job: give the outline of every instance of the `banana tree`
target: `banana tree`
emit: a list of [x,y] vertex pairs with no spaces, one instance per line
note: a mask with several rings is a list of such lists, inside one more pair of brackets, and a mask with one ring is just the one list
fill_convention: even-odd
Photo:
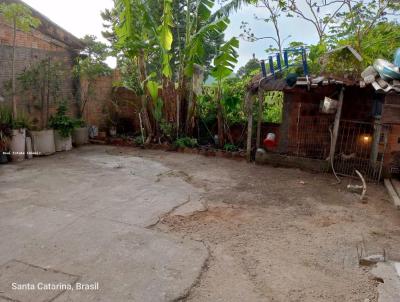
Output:
[[[146,130],[150,137],[153,133],[151,120],[155,121],[154,113],[156,104],[148,101],[150,97],[148,81],[162,81],[161,87],[165,87],[164,82],[177,81],[171,85],[176,92],[177,97],[176,101],[177,109],[176,117],[178,136],[183,129],[189,132],[189,125],[193,119],[196,95],[193,91],[193,73],[197,66],[204,65],[206,55],[205,47],[212,40],[222,36],[229,23],[229,19],[225,15],[212,12],[216,0],[199,0],[195,1],[185,0],[178,1],[181,5],[177,5],[171,0],[158,1],[130,0],[115,0],[115,7],[118,17],[114,27],[120,49],[126,56],[136,59],[143,89],[142,102]],[[160,57],[160,71],[156,77],[149,77],[145,63]],[[162,4],[158,10],[163,12],[161,17],[154,15],[156,10],[152,5]],[[175,40],[174,47],[172,50],[172,44]],[[176,16],[176,22],[172,16]],[[169,64],[173,61],[174,65]],[[165,102],[164,105],[170,105]]]
[[[155,78],[154,74],[148,75],[146,59],[155,53],[162,56],[162,76],[167,78],[171,76],[172,72],[169,62],[170,58],[169,52],[171,48],[172,40],[172,33],[171,28],[173,25],[172,0],[164,0],[163,5],[163,14],[161,20],[161,24],[158,25],[152,14],[151,1],[137,0],[116,0],[115,4],[118,15],[118,20],[114,27],[118,42],[117,47],[128,57],[136,61],[138,67],[140,80],[142,88],[141,102],[144,125],[148,136],[147,141],[148,144],[154,135],[153,126],[151,120],[156,125],[155,112],[157,105],[151,97],[150,87],[154,87],[153,83],[148,85],[149,81]],[[149,97],[154,102],[148,102]]]
[[237,62],[238,55],[237,50],[239,46],[239,42],[237,38],[234,37],[225,43],[220,49],[218,54],[214,60],[214,67],[211,72],[211,75],[217,80],[217,84],[216,99],[217,104],[218,138],[218,143],[220,147],[223,147],[225,143],[225,133],[227,132],[229,135],[229,127],[225,132],[225,122],[223,113],[222,98],[222,81],[231,75],[235,66]]
[[[185,36],[183,40],[178,71],[178,77],[177,114],[177,128],[179,136],[179,129],[185,130],[186,134],[190,133],[193,126],[192,122],[196,104],[195,99],[195,95],[193,91],[193,76],[196,65],[204,65],[205,57],[205,46],[207,42],[218,36],[222,36],[229,23],[229,19],[225,16],[221,14],[211,14],[216,1],[214,0],[201,0],[193,1],[187,0],[185,8],[186,15],[185,24]],[[181,101],[186,101],[183,105]],[[181,118],[184,118],[181,123]]]

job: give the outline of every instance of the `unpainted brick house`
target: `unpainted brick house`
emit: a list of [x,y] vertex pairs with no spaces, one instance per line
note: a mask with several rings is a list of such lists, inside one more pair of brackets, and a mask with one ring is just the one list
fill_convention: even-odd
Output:
[[[360,86],[360,81],[344,81],[319,77],[310,80],[311,85],[296,84],[293,88],[284,83],[279,88],[284,94],[282,123],[278,126],[266,127],[262,130],[261,137],[265,138],[271,132],[276,134],[276,146],[268,148],[267,153],[257,154],[257,161],[280,164],[318,170],[331,170],[331,164],[329,160],[331,147],[333,126],[335,121],[336,111],[329,114],[322,112],[321,107],[325,97],[338,100],[342,88],[344,89],[342,106],[336,144],[334,160],[334,169],[340,174],[353,176],[356,169],[360,171],[369,180],[377,181],[383,176],[389,176],[400,171],[400,98],[398,94],[394,93],[385,94],[377,93],[371,85]],[[275,80],[281,83],[285,80]]]
[[[25,95],[18,94],[18,110],[26,113],[31,119],[35,119],[38,125],[43,124],[43,111],[47,111],[53,114],[59,101],[67,101],[71,115],[76,115],[78,111],[78,93],[79,84],[73,77],[72,69],[76,58],[81,50],[84,46],[80,40],[34,9],[30,8],[34,17],[40,19],[42,25],[28,33],[17,31],[16,42],[16,76],[20,75],[34,65],[49,62],[60,62],[63,68],[61,86],[59,89],[59,98],[56,100],[50,99],[48,108],[44,108],[43,104],[39,104],[38,100],[33,100]],[[10,86],[12,74],[13,28],[0,15],[0,99],[4,102],[11,102]],[[0,0],[0,3],[21,3],[26,4],[19,0]]]

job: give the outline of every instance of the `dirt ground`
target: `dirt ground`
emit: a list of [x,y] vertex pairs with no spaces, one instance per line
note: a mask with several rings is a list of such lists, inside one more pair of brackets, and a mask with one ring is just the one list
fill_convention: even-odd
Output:
[[359,254],[367,255],[385,252],[388,258],[394,260],[400,259],[400,215],[391,204],[383,186],[369,184],[366,204],[361,203],[356,195],[347,191],[346,186],[351,179],[343,179],[342,185],[337,185],[332,175],[311,173],[298,170],[255,165],[232,160],[166,152],[119,148],[112,152],[134,155],[157,161],[170,168],[174,175],[182,178],[189,183],[205,191],[200,200],[207,210],[181,215],[171,213],[164,217],[154,228],[190,239],[201,241],[208,247],[211,255],[198,281],[184,300],[191,301],[371,301],[377,301],[377,281],[371,276],[369,269],[358,265]]

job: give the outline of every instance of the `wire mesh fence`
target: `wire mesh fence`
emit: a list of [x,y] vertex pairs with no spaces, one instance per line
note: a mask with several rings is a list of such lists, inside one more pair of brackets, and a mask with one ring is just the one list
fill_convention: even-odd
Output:
[[355,170],[360,171],[368,181],[380,181],[383,162],[383,155],[385,152],[387,141],[388,126],[380,124],[369,123],[356,121],[345,120],[341,120],[339,130],[334,161],[334,166],[337,173],[342,175],[351,176],[355,176]]
[[333,122],[332,116],[303,116],[298,119],[295,125],[291,126],[288,144],[288,154],[294,156],[325,160],[329,155],[331,141],[330,136],[329,128]]
[[[383,154],[385,153],[389,128],[387,125],[348,120],[341,120],[340,123],[335,152],[334,163],[334,168],[338,174],[346,176],[356,176],[355,170],[360,171],[368,181],[376,182],[380,180],[383,163]],[[330,115],[321,115],[317,116],[301,116],[296,122],[291,125],[289,138],[287,154],[292,156],[323,160],[328,160],[331,146],[331,134],[330,130],[333,126],[334,120],[334,116]]]

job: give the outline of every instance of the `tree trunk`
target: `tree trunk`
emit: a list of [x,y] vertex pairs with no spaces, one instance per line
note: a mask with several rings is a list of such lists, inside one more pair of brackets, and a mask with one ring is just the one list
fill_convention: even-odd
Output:
[[15,63],[16,57],[15,59],[16,47],[16,30],[17,32],[16,24],[16,20],[14,17],[13,28],[13,43],[12,62],[12,100],[13,118],[16,119],[17,117],[17,109],[16,90],[16,79],[15,72],[16,74],[15,67]]
[[191,85],[193,84],[190,84],[189,89],[189,94],[187,108],[186,120],[185,129],[185,133],[187,136],[191,136],[192,135],[194,126],[192,122],[194,113],[195,106],[194,97],[193,87]]
[[47,92],[46,109],[46,122],[45,124],[47,129],[49,120],[50,99],[51,85],[51,81],[50,76],[51,78],[50,71],[51,59],[49,56],[48,61],[47,79]]
[[262,92],[260,88],[259,91],[258,100],[259,104],[258,113],[257,128],[256,147],[257,149],[260,148],[261,144],[261,131],[263,112],[264,95],[263,90]]
[[[143,121],[146,132],[148,137],[147,136],[146,144],[150,143],[151,139],[153,135],[153,131],[148,112],[148,105],[146,92],[146,88],[144,86],[143,89],[143,94],[141,97],[141,101],[143,117]],[[145,60],[143,51],[139,54],[138,59],[138,64],[141,82],[144,83],[147,77],[146,71]]]
[[247,136],[246,153],[247,161],[249,162],[251,161],[252,141],[253,118],[252,106],[253,104],[253,96],[248,92],[246,95],[245,99],[247,110],[248,123]]
[[221,102],[221,93],[220,82],[218,86],[217,97],[217,112],[218,132],[218,145],[220,148],[224,147],[225,142],[224,123],[223,114],[222,110],[223,110]]

